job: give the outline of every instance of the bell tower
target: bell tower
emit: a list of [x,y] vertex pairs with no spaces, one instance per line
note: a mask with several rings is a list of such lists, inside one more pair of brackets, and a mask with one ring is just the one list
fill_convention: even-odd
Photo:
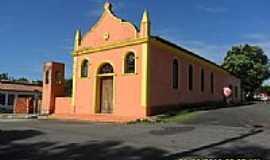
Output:
[[65,65],[61,63],[53,62],[47,62],[49,63],[45,63],[43,69],[43,86],[41,114],[53,114],[55,110],[55,98],[65,96],[65,89],[64,85],[65,81],[64,76],[65,78]]

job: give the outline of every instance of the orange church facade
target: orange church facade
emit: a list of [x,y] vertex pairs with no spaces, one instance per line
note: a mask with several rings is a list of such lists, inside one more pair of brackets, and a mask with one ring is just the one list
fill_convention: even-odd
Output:
[[186,104],[200,104],[212,102],[223,102],[223,88],[227,86],[231,87],[233,91],[233,100],[235,103],[240,102],[241,98],[240,93],[240,80],[227,72],[218,65],[191,52],[161,38],[157,37],[151,35],[151,25],[148,13],[144,12],[139,29],[134,25],[115,16],[112,10],[111,4],[107,3],[104,6],[104,11],[98,22],[82,37],[80,31],[76,31],[74,50],[72,54],[73,58],[73,90],[72,97],[64,97],[64,65],[53,62],[45,64],[44,69],[44,76],[42,112],[50,114],[58,118],[66,118],[83,119],[101,121],[129,121],[147,117],[176,107],[180,107]]

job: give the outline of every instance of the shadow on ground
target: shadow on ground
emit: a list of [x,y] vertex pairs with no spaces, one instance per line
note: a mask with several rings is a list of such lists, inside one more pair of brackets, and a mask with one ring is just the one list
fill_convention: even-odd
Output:
[[14,130],[6,131],[0,130],[0,144],[1,146],[4,145],[12,143],[14,141],[24,139],[30,138],[35,136],[42,135],[42,132],[34,130]]
[[31,138],[39,139],[35,136],[44,136],[45,133],[33,130],[17,130],[13,131],[0,131],[0,160],[63,160],[113,160],[175,160],[186,157],[202,157],[199,152],[206,151],[210,151],[207,158],[212,157],[222,158],[226,157],[237,158],[260,158],[264,159],[270,156],[270,149],[263,148],[259,146],[233,147],[231,148],[222,148],[221,146],[225,144],[230,143],[261,133],[263,130],[254,130],[249,133],[228,139],[219,142],[196,148],[183,152],[172,154],[165,150],[154,147],[148,147],[140,148],[127,145],[120,141],[89,141],[82,144],[74,143],[65,143],[37,141],[34,143],[27,140]]
[[238,159],[263,159],[270,158],[270,149],[259,146],[254,145],[240,146],[235,146],[227,148],[221,147],[223,145],[234,142],[238,141],[251,136],[256,135],[263,132],[263,130],[251,130],[249,133],[245,134],[235,137],[231,138],[218,142],[203,146],[196,148],[183,152],[172,154],[166,157],[168,159],[172,159],[176,160],[178,158],[190,157],[201,158],[223,159],[233,159],[231,160]]

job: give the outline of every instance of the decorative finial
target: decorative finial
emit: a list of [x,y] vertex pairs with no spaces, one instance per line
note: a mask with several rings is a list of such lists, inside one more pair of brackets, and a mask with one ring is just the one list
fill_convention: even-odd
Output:
[[110,2],[109,4],[108,0],[106,3],[105,1],[104,8],[106,10],[110,10],[111,12],[112,6]]
[[79,29],[77,30],[76,31],[74,43],[74,50],[77,50],[81,44],[81,33]]
[[149,20],[149,14],[147,10],[145,8],[143,15],[142,22],[148,22]]
[[140,30],[142,38],[143,37],[149,37],[151,33],[151,24],[148,11],[146,9],[143,14],[143,16],[141,22]]

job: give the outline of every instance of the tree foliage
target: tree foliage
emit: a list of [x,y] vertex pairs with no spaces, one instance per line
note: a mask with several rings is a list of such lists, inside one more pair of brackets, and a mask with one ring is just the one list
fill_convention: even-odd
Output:
[[36,80],[32,81],[25,77],[23,77],[15,78],[11,76],[10,77],[8,73],[0,73],[0,81],[8,81],[18,83],[29,83],[33,84],[42,85],[42,81],[40,80]]
[[20,83],[29,83],[29,80],[27,78],[23,77],[16,79],[13,81]]
[[0,80],[9,80],[9,78],[8,73],[0,73]]
[[259,92],[261,92],[265,93],[270,94],[270,85],[266,85],[261,87],[260,86]]
[[249,45],[245,44],[247,45],[234,46],[231,50],[228,51],[226,56],[222,65],[226,70],[235,75],[239,78],[241,79],[242,87],[243,90],[247,93],[253,94],[262,84],[264,81],[270,77],[270,69],[269,60],[267,56],[264,52],[263,49],[257,46],[253,46]]

